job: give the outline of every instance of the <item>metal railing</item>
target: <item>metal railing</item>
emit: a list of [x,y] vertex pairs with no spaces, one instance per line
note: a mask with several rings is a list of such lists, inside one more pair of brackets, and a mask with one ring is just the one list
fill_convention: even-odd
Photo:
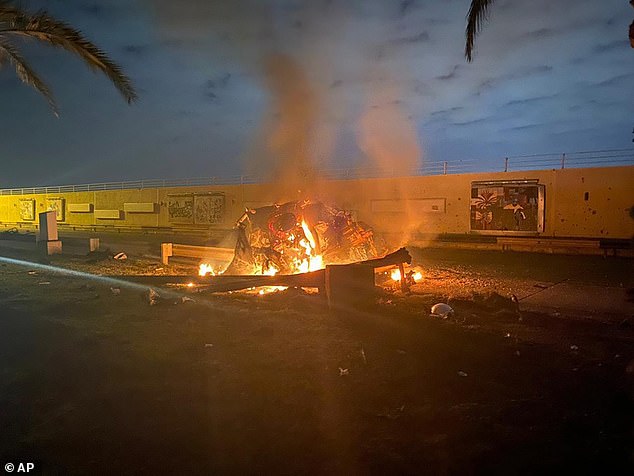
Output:
[[[428,162],[419,168],[409,170],[368,167],[329,169],[319,172],[319,177],[328,180],[345,180],[405,176],[422,176],[485,172],[507,172],[516,171],[634,165],[634,149],[613,149],[608,150],[512,156],[501,159],[476,159]],[[0,195],[50,194],[54,193],[159,188],[172,188],[198,186],[231,185],[240,185],[266,182],[267,178],[263,176],[246,175],[236,176],[187,178],[181,179],[147,179],[131,181],[107,182],[87,184],[0,189]]]

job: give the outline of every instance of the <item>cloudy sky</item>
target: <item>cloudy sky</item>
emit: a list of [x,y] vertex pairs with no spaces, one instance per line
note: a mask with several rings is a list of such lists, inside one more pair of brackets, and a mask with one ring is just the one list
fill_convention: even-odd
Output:
[[512,155],[631,147],[634,122],[634,50],[630,48],[627,33],[634,11],[626,0],[498,0],[478,42],[473,64],[464,61],[464,29],[469,0],[106,0],[29,0],[21,3],[32,9],[42,8],[79,28],[123,66],[139,91],[140,101],[129,107],[106,79],[91,72],[71,55],[31,43],[24,44],[24,53],[53,90],[62,112],[59,120],[52,115],[44,99],[18,81],[9,66],[0,70],[1,129],[0,158],[3,164],[0,187],[74,183],[145,178],[220,176],[279,169],[279,163],[309,163],[324,168],[385,164],[418,165],[440,160],[481,159],[485,169],[496,158]]

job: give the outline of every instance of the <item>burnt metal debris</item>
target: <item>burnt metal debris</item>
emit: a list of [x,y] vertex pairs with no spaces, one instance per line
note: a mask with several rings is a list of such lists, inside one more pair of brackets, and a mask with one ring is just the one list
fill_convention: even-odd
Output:
[[359,262],[380,256],[384,250],[377,250],[373,232],[370,227],[361,222],[355,221],[351,212],[327,205],[319,201],[303,200],[246,210],[236,223],[237,237],[234,258],[225,272],[227,275],[264,274],[271,269],[280,274],[292,274],[298,272],[298,263],[318,257],[323,260],[323,264]]

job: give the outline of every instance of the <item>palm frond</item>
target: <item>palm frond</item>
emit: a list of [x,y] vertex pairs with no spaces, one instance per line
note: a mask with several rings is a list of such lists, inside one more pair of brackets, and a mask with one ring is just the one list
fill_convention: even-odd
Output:
[[474,48],[475,38],[480,31],[483,22],[487,19],[489,8],[494,1],[495,0],[472,0],[467,16],[466,36],[465,55],[468,62],[471,62]]
[[27,13],[18,8],[12,6],[5,2],[0,2],[0,36],[5,37],[12,35],[21,36],[36,39],[53,46],[61,48],[76,55],[90,67],[106,75],[129,104],[137,99],[137,95],[129,78],[125,75],[120,67],[109,58],[107,54],[90,41],[78,30],[63,22],[52,17],[46,11],[40,11],[34,14]]
[[48,87],[31,68],[15,47],[4,39],[0,38],[0,65],[4,64],[7,60],[14,66],[18,78],[26,84],[34,88],[45,97],[55,116],[58,116],[58,108],[50,90]]

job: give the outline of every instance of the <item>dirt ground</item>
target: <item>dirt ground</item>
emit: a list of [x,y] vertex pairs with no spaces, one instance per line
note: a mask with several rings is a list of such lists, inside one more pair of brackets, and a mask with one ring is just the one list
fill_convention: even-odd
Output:
[[[385,290],[364,309],[330,311],[320,296],[291,290],[264,295],[237,293],[210,296],[191,288],[157,289],[163,298],[150,307],[147,286],[66,275],[33,265],[0,260],[0,464],[35,461],[37,471],[52,474],[526,474],[545,473],[588,474],[634,474],[634,333],[631,306],[618,313],[603,313],[588,304],[584,313],[553,306],[551,313],[523,310],[523,300],[563,281],[616,289],[633,287],[631,260],[498,253],[414,250],[415,261],[424,271],[424,280],[408,295]],[[190,273],[193,267],[182,263],[167,268],[152,260],[132,256],[123,263],[111,259],[55,258],[50,265],[106,275]],[[520,314],[483,297],[494,290],[505,296],[514,293],[520,300]],[[430,305],[440,301],[451,303],[456,313],[447,319],[429,317]],[[4,256],[36,262],[36,258],[25,251],[2,252]]]

